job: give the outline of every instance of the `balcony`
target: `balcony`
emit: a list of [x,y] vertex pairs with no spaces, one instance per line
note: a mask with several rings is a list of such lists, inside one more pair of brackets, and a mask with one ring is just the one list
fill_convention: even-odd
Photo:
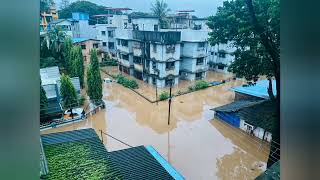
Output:
[[130,62],[128,60],[120,59],[119,60],[119,64],[127,67],[130,67]]
[[180,41],[180,38],[181,32],[170,31],[166,32],[152,31],[140,31],[134,30],[132,35],[135,40],[147,41],[165,43],[170,44],[174,44]]
[[134,69],[141,72],[143,71],[143,68],[141,64],[134,64]]

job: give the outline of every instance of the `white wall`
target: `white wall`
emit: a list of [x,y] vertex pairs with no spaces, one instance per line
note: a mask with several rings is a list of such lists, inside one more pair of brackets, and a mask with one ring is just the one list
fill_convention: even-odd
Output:
[[156,52],[153,51],[153,46],[151,43],[150,52],[150,57],[153,58],[154,58],[159,61],[163,61],[163,62],[167,61],[167,60],[172,58],[176,60],[180,59],[180,44],[175,44],[175,52],[173,53],[166,53],[166,45],[156,44]]
[[196,42],[203,41],[207,41],[209,36],[208,35],[209,31],[203,30],[196,30],[188,29],[185,29],[181,30],[181,41]]
[[181,54],[182,56],[191,57],[195,57],[193,58],[207,56],[207,42],[205,42],[205,44],[204,48],[200,48],[199,46],[199,42],[183,42],[183,47],[180,49],[182,49]]
[[[141,31],[145,30],[143,31],[154,31],[154,25],[159,25],[159,19],[157,18],[135,18],[133,19],[132,20],[132,24],[138,24],[139,30]],[[160,26],[158,26],[159,28],[160,30]]]
[[[263,139],[264,132],[265,130],[263,128],[257,127],[256,128],[253,126],[254,131],[253,132],[254,136],[258,137],[259,139]],[[244,120],[240,120],[240,127],[238,127],[244,131],[247,131],[247,125],[246,127],[245,122]],[[266,140],[269,142],[271,142],[272,138],[272,134],[270,132],[266,131],[265,137],[265,141]]]

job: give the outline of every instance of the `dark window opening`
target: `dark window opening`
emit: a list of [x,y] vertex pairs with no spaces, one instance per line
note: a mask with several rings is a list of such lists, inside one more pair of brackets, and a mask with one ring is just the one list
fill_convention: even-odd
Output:
[[205,42],[201,42],[198,44],[198,48],[204,48],[205,46]]
[[121,45],[127,47],[128,47],[128,41],[126,40],[121,40]]
[[84,43],[82,46],[81,44],[81,49],[86,49],[86,45]]
[[174,53],[175,51],[175,45],[167,45],[166,48],[166,53]]
[[166,79],[165,82],[165,86],[168,86],[173,85],[174,80],[172,79]]
[[157,52],[157,48],[156,44],[153,44],[153,52],[156,53]]
[[174,69],[174,64],[176,63],[172,62],[167,62],[166,65],[166,70],[169,70]]
[[109,49],[114,49],[114,42],[108,42],[108,45]]
[[217,67],[219,68],[217,69],[224,70],[224,65],[218,65]]
[[202,79],[202,72],[197,73],[195,74],[196,78],[195,76],[196,80]]
[[211,52],[211,55],[214,55],[214,52]]
[[158,31],[159,27],[158,25],[154,25],[154,31]]
[[118,38],[117,43],[119,46],[120,44],[120,40]]
[[102,42],[102,46],[106,47],[107,45],[107,43],[106,42]]
[[142,60],[141,57],[135,56],[133,58],[133,62],[136,64],[142,64]]
[[98,43],[94,43],[93,46],[93,48],[98,48]]
[[225,58],[226,57],[226,53],[220,52],[219,55],[219,57]]
[[106,31],[101,31],[101,33],[104,37],[106,35]]
[[204,58],[203,57],[201,58],[197,58],[196,65],[203,65],[204,63]]
[[108,31],[108,37],[113,38],[114,36],[114,31]]
[[128,61],[129,61],[129,55],[123,54],[122,55],[122,59]]

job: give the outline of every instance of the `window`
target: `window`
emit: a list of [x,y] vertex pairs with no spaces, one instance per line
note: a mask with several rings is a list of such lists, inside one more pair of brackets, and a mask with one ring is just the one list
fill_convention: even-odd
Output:
[[108,31],[108,37],[113,38],[114,36],[114,31]]
[[176,63],[172,62],[167,62],[166,65],[166,70],[169,70],[174,69],[174,64]]
[[94,43],[93,46],[93,48],[98,48],[98,43]]
[[214,55],[214,52],[211,52],[211,55]]
[[122,59],[128,61],[129,59],[129,55],[122,54]]
[[128,23],[131,23],[132,21],[130,17],[128,20]]
[[112,24],[112,20],[111,21],[110,19],[109,24]]
[[118,38],[117,43],[119,46],[120,44],[120,40]]
[[159,26],[157,24],[155,25],[154,26],[154,31],[158,31]]
[[197,58],[196,65],[203,65],[204,63],[204,58],[203,57],[201,58]]
[[135,56],[133,58],[133,62],[136,64],[142,64],[142,60],[141,57]]
[[198,48],[204,48],[205,46],[205,42],[201,42],[198,44]]
[[114,42],[108,42],[108,45],[109,49],[114,49]]
[[166,48],[166,53],[174,53],[175,51],[175,45],[174,44],[172,45],[167,45]]
[[197,73],[195,74],[196,78],[195,76],[196,80],[202,79],[202,72]]
[[82,44],[81,47],[81,49],[86,49],[86,45],[84,44]]
[[224,65],[219,64],[217,67],[219,68],[217,69],[224,70]]
[[139,25],[137,24],[133,24],[133,30],[139,30]]
[[219,52],[219,57],[225,58],[226,57],[226,53],[222,52]]
[[153,52],[156,53],[157,52],[157,48],[156,44],[153,44]]
[[106,42],[102,42],[102,46],[105,47],[107,46],[107,43]]
[[121,45],[127,47],[128,47],[128,41],[126,40],[121,40]]
[[154,77],[152,77],[152,84],[155,85],[156,85],[156,78]]
[[156,69],[156,62],[153,62],[152,60],[152,68],[155,69]]
[[173,85],[173,81],[174,83],[173,79],[166,79],[165,81],[165,85],[168,86]]
[[106,31],[101,31],[101,33],[104,37],[106,35]]

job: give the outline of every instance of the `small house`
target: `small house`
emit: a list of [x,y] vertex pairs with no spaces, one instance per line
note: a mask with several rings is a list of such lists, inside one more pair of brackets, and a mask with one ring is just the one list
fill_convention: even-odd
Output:
[[[267,80],[261,80],[254,83],[248,84],[244,84],[244,85],[231,88],[229,89],[235,92],[235,101],[240,100],[258,100],[269,99],[268,89],[269,85],[269,81]],[[276,83],[274,79],[272,82],[273,94],[276,95]]]
[[86,63],[90,63],[90,52],[94,47],[97,50],[98,60],[100,63],[102,60],[103,57],[104,59],[104,54],[99,52],[103,52],[99,50],[101,50],[100,40],[96,39],[88,38],[72,38],[72,40],[73,44],[78,45],[80,46],[82,50],[82,54]]
[[233,126],[241,129],[246,132],[266,141],[271,142],[272,136],[272,132],[276,118],[276,107],[274,101],[264,100],[255,100],[257,101],[249,100],[242,100],[240,101],[236,101],[232,103],[212,109],[215,111],[215,117]]

